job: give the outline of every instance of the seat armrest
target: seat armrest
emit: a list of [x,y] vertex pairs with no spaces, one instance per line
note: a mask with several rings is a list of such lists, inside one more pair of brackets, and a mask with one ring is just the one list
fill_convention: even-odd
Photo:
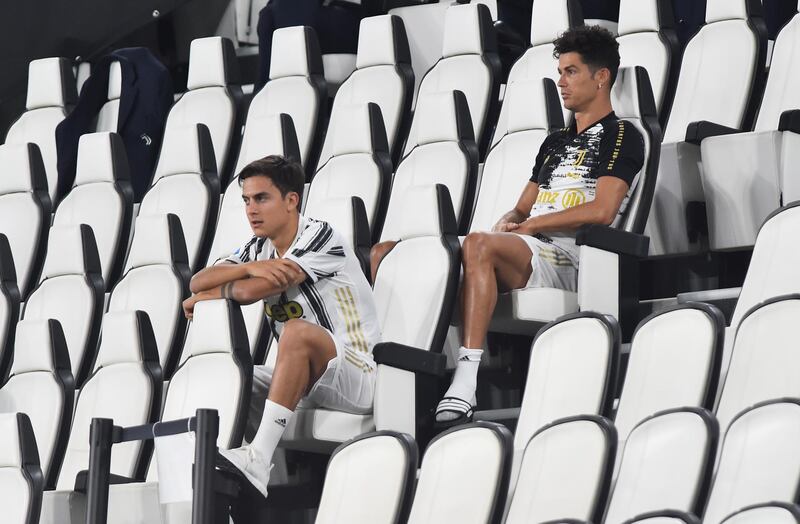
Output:
[[576,235],[576,245],[583,245],[623,255],[627,255],[642,258],[647,256],[649,247],[649,237],[616,229],[611,227],[597,224],[587,224],[579,228]]
[[[82,470],[76,475],[74,491],[81,493],[88,493],[88,470]],[[141,482],[140,480],[111,473],[109,475],[109,485],[127,484]]]
[[373,356],[377,364],[385,364],[400,369],[413,372],[436,376],[444,376],[446,368],[446,357],[442,354],[424,350],[392,342],[383,342],[375,345],[373,352]]
[[711,122],[707,121],[699,121],[688,124],[685,141],[699,146],[704,139],[711,137],[732,134],[741,133],[742,131],[738,129],[732,128]]
[[800,134],[800,110],[794,109],[796,110],[788,110],[783,112],[780,117],[778,131],[788,131]]

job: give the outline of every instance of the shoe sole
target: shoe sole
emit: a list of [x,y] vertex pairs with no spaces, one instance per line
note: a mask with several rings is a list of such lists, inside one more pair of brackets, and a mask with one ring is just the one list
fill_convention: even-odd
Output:
[[267,497],[267,489],[261,482],[246,471],[242,470],[221,454],[218,454],[217,459],[217,467],[221,470],[235,474],[246,481],[266,499]]

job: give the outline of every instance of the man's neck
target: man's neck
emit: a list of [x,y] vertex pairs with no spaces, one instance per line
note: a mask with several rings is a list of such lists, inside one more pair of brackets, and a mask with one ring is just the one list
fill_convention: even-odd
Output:
[[276,234],[275,238],[269,238],[275,248],[278,256],[282,257],[293,243],[296,237],[299,226],[299,215],[295,215],[295,220],[288,220],[286,227]]
[[574,112],[577,133],[583,132],[586,128],[602,119],[613,111],[610,100],[606,99],[601,100],[597,100],[584,110]]

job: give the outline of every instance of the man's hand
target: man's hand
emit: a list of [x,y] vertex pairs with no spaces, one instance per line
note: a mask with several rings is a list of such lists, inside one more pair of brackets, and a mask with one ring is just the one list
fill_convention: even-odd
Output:
[[185,315],[187,319],[191,320],[193,316],[193,310],[195,305],[198,301],[198,294],[195,294],[184,300],[182,304],[183,310]]
[[491,232],[511,232],[516,230],[519,228],[519,224],[512,222],[506,222],[502,221],[494,225]]
[[271,259],[273,260],[255,261],[247,264],[248,276],[255,278],[262,278],[275,287],[283,289],[296,285],[305,280],[306,276],[305,272],[293,261],[282,259]]

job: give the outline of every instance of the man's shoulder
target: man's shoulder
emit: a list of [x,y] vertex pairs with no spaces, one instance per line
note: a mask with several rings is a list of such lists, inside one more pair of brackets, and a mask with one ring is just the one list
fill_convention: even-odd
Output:
[[630,137],[633,139],[643,140],[641,133],[634,123],[628,120],[618,118],[617,116],[612,114],[600,122],[604,130],[604,135],[614,137],[614,139],[625,139],[625,137]]

